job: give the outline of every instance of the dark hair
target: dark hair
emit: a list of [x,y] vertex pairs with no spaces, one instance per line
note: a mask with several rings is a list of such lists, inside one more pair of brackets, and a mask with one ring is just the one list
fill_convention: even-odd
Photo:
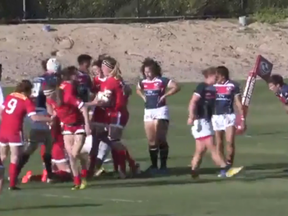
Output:
[[64,80],[70,80],[71,78],[71,76],[76,75],[77,71],[77,68],[74,66],[70,66],[65,68],[60,72],[61,76],[61,79]]
[[79,65],[81,65],[85,63],[90,63],[92,59],[92,57],[90,55],[86,54],[82,54],[78,56],[77,61]]
[[218,74],[222,76],[227,80],[229,80],[230,79],[229,72],[228,68],[224,66],[219,66],[216,68],[217,74]]
[[142,63],[141,70],[141,74],[142,72],[143,77],[146,77],[144,72],[146,67],[149,67],[152,72],[155,76],[161,77],[162,75],[162,69],[159,63],[160,62],[158,62],[151,58],[147,57],[147,59],[146,57]]
[[33,84],[28,80],[23,80],[17,84],[15,90],[15,92],[22,93],[22,92],[27,93],[31,92],[32,88],[33,88]]
[[216,73],[216,68],[214,67],[210,67],[204,70],[202,70],[202,75],[206,78],[210,76],[211,75],[215,75]]
[[278,74],[275,74],[271,76],[269,80],[269,83],[271,83],[275,85],[280,85],[280,87],[284,85],[284,80],[282,76]]
[[47,63],[49,59],[48,57],[47,59],[45,59],[41,61],[41,66],[42,68],[46,73],[47,69]]
[[106,59],[104,58],[108,56],[106,54],[102,54],[100,55],[99,55],[97,59],[92,62],[92,66],[96,66],[100,68],[101,68],[101,66],[103,62],[103,60]]

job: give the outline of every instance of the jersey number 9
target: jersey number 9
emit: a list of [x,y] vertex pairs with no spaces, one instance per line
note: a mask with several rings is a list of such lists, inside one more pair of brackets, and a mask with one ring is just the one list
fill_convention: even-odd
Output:
[[5,106],[5,111],[7,114],[11,114],[15,111],[17,104],[17,100],[12,98],[7,104],[6,108]]

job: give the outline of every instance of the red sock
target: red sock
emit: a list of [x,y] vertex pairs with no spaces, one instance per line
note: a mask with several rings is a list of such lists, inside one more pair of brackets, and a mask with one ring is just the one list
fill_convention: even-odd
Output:
[[121,151],[117,151],[118,163],[118,164],[120,167],[121,173],[122,171],[125,175],[126,173],[126,150],[119,150]]
[[111,152],[112,157],[113,161],[113,165],[115,173],[116,172],[118,172],[118,156],[117,151],[112,149]]
[[83,178],[87,178],[87,173],[88,173],[87,169],[82,169],[81,172],[81,177]]
[[94,155],[90,155],[90,162],[88,170],[89,176],[92,176],[94,174],[96,163],[96,156]]
[[135,161],[131,156],[127,148],[126,147],[126,152],[125,150],[126,155],[126,159],[129,165],[129,167],[133,168],[136,167],[136,162]]
[[17,182],[17,165],[12,163],[10,163],[9,170],[10,183],[10,187],[15,187]]
[[81,185],[81,177],[80,176],[76,176],[76,178],[74,175],[74,185],[77,186]]

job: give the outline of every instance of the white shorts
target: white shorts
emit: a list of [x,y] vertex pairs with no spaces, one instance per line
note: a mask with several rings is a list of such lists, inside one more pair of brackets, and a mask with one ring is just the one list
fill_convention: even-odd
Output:
[[214,134],[213,127],[212,128],[212,123],[207,121],[206,119],[195,119],[192,127],[191,130],[193,136],[196,140],[202,138],[204,138],[215,135]]
[[[28,127],[32,130],[49,130],[49,126],[46,123],[33,121],[30,117],[26,116],[24,120],[24,124],[29,126]],[[38,115],[48,115],[48,113],[46,109],[42,108],[36,108],[36,111]]]
[[213,129],[216,131],[225,131],[227,127],[235,126],[236,120],[236,116],[233,112],[233,114],[214,115],[212,117],[212,121]]
[[92,147],[92,141],[93,143],[92,135],[90,135],[86,137],[85,142],[81,150],[81,153],[84,154],[90,154]]
[[168,106],[164,106],[162,107],[151,109],[145,109],[144,112],[144,122],[147,121],[151,121],[160,119],[169,120],[169,111]]

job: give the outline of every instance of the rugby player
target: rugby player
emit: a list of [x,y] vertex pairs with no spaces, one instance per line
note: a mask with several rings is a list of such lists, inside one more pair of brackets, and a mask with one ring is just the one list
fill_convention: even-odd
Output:
[[2,121],[0,127],[0,151],[1,161],[4,162],[7,156],[9,148],[11,153],[10,157],[9,176],[10,180],[9,189],[12,190],[16,190],[20,189],[16,186],[18,172],[17,167],[19,157],[22,153],[23,148],[22,135],[22,127],[24,119],[26,115],[30,117],[33,121],[44,122],[50,122],[54,119],[47,115],[40,115],[36,113],[36,109],[34,104],[30,98],[32,92],[33,84],[28,80],[23,80],[17,84],[15,91],[7,96],[1,108],[0,107],[1,119]]
[[180,91],[180,88],[176,82],[166,77],[162,77],[162,71],[161,67],[158,62],[150,58],[146,58],[142,63],[141,70],[143,77],[138,83],[136,91],[138,95],[142,98],[145,103],[144,116],[144,126],[149,146],[149,151],[151,163],[149,170],[152,174],[158,173],[158,152],[160,156],[160,172],[167,172],[167,162],[169,151],[169,146],[167,140],[167,135],[169,123],[169,110],[166,101],[167,97],[175,94]]
[[77,163],[78,161],[80,152],[84,144],[86,136],[91,133],[89,121],[88,110],[83,101],[77,97],[75,84],[78,75],[77,70],[74,66],[71,66],[66,68],[61,72],[63,80],[58,88],[54,85],[46,85],[44,92],[47,98],[47,106],[54,110],[54,111],[59,118],[62,125],[62,132],[64,139],[64,145],[69,157],[69,161],[71,166],[71,170],[74,177],[74,185],[71,190],[86,189],[87,182],[83,178],[81,183],[81,178]]
[[236,127],[235,128],[236,121],[236,115],[234,109],[234,103],[238,111],[238,113],[241,117],[241,124],[238,125],[244,130],[245,124],[244,112],[241,101],[241,94],[239,84],[231,80],[229,76],[229,70],[224,66],[220,66],[216,68],[217,76],[217,82],[214,86],[217,92],[216,96],[214,112],[212,118],[212,122],[213,128],[215,132],[216,145],[219,153],[221,157],[225,158],[224,147],[224,136],[225,134],[226,146],[226,150],[227,154],[226,161],[231,167],[233,165],[235,154],[235,137]]
[[283,77],[282,76],[278,74],[275,74],[271,76],[268,83],[269,88],[280,100],[283,103],[286,113],[288,113],[288,86],[284,81]]
[[[66,155],[64,146],[64,142],[59,118],[55,117],[53,122],[52,124],[53,126],[51,132],[52,137],[53,141],[52,154],[52,170],[55,178],[54,179],[61,182],[68,181],[72,180],[70,167]],[[27,171],[26,175],[22,177],[22,183],[26,183],[30,181],[38,181],[47,182],[48,177],[46,169],[44,169],[41,175],[33,175],[33,171],[31,170]],[[42,158],[46,151],[46,149],[45,145],[41,145],[41,157],[42,155]]]
[[[43,172],[47,173],[47,182],[51,182],[53,178],[52,166],[51,161],[52,157],[51,155],[52,143],[52,139],[50,130],[48,125],[40,122],[34,122],[28,115],[25,119],[25,123],[26,127],[24,127],[24,133],[28,142],[28,145],[20,158],[17,168],[19,176],[21,170],[28,161],[30,157],[40,144],[44,144],[46,148],[46,152],[42,156],[43,162],[45,166],[45,170]],[[56,84],[59,80],[59,71],[61,70],[61,66],[57,59],[53,57],[46,61],[42,61],[42,66],[45,73],[44,74],[33,79],[33,87],[31,96],[35,102],[37,114],[42,115],[47,115],[48,113],[46,107],[46,97],[43,92],[43,86],[50,84]]]
[[127,159],[131,172],[131,173],[135,174],[139,172],[139,167],[131,156],[127,148],[121,140],[124,127],[125,127],[129,119],[129,114],[127,106],[128,98],[125,94],[125,87],[119,66],[119,63],[113,58],[107,55],[103,60],[101,67],[102,72],[106,78],[105,82],[101,83],[100,88],[98,95],[102,95],[102,97],[97,96],[88,106],[101,106],[105,107],[106,112],[105,116],[105,120],[107,127],[108,139],[104,139],[104,135],[99,138],[109,145],[115,152],[114,159],[120,168],[118,172],[118,166],[114,167],[119,174],[119,178],[126,178],[126,161]]
[[237,168],[231,168],[219,154],[213,140],[214,133],[211,121],[212,117],[215,107],[215,100],[217,95],[217,91],[214,85],[216,82],[216,68],[208,68],[202,72],[205,79],[204,82],[199,83],[196,88],[193,94],[189,103],[188,109],[189,115],[187,121],[187,125],[192,125],[191,132],[195,139],[195,143],[196,145],[194,155],[191,161],[191,174],[192,178],[198,178],[199,174],[198,169],[200,166],[201,162],[206,150],[210,151],[212,159],[217,165],[221,167],[221,177],[230,177],[235,175],[241,171],[243,167]]

